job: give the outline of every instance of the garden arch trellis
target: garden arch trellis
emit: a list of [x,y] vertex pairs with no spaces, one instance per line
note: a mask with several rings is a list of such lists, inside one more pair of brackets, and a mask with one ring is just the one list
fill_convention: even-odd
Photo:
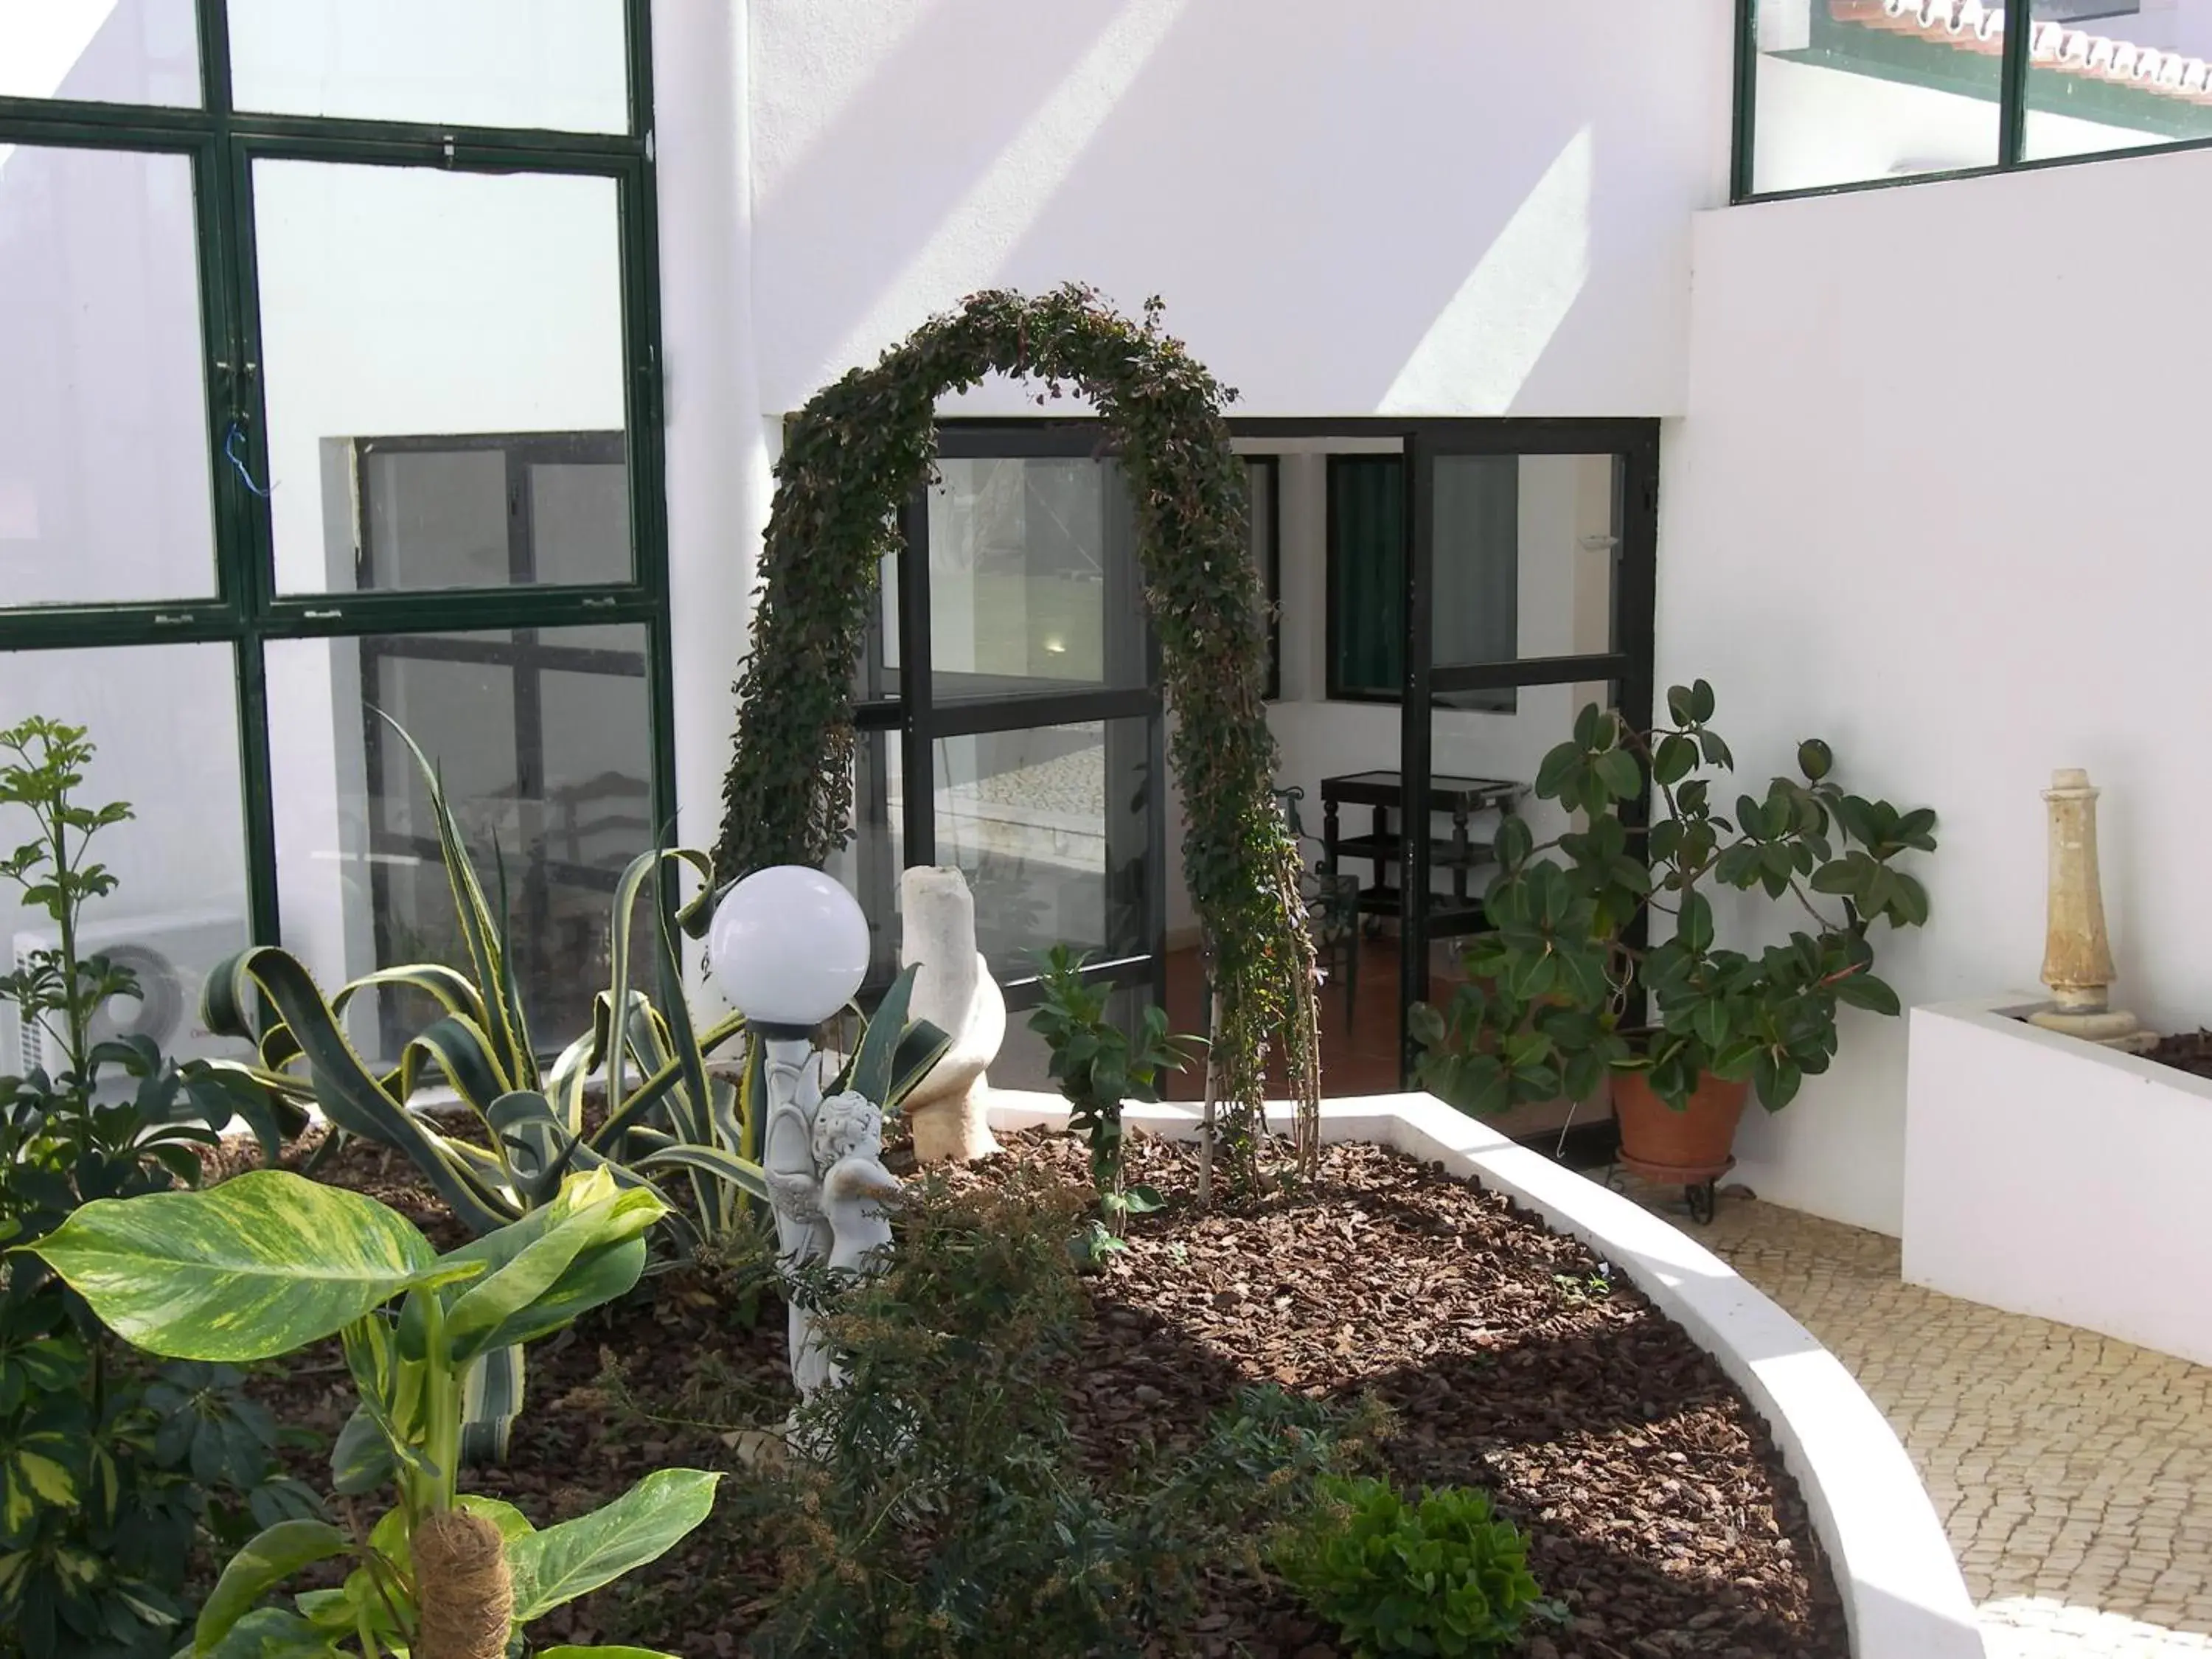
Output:
[[738,726],[714,860],[716,888],[769,864],[822,864],[850,838],[854,668],[862,651],[881,558],[896,545],[897,510],[933,474],[937,401],[998,373],[1043,382],[1050,397],[1069,386],[1090,401],[1116,440],[1136,514],[1146,608],[1160,642],[1167,706],[1177,717],[1170,757],[1185,799],[1184,877],[1204,932],[1218,1000],[1211,1065],[1222,1105],[1221,1143],[1240,1179],[1256,1175],[1267,1047],[1279,1041],[1299,1104],[1297,1156],[1309,1168],[1318,1152],[1318,1066],[1314,952],[1297,895],[1298,860],[1272,794],[1276,748],[1264,715],[1265,605],[1249,548],[1244,477],[1221,414],[1224,389],[1160,325],[1160,301],[1148,301],[1141,324],[1118,313],[1090,289],[1073,284],[1040,296],[988,291],[927,322],[871,368],[855,368],[816,395],[788,424],[765,544],[750,650],[738,680]]

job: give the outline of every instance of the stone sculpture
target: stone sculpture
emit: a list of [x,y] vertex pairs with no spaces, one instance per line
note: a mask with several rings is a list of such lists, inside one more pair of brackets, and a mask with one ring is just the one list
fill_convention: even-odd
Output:
[[1006,1031],[1006,1010],[1002,994],[976,945],[973,897],[963,873],[956,867],[911,867],[902,875],[902,964],[920,964],[909,1012],[951,1033],[952,1043],[926,1079],[903,1103],[918,1159],[972,1161],[999,1151],[988,1125],[988,1067],[997,1054]]
[[[778,1229],[781,1258],[789,1268],[820,1261],[834,1270],[857,1274],[874,1271],[894,1238],[885,1206],[900,1190],[900,1182],[882,1164],[882,1112],[858,1092],[845,1092],[821,1100],[812,1079],[801,1071],[793,1085],[775,1076],[775,1060],[770,1059],[771,1091],[777,1112],[790,1111],[804,1121],[806,1154],[803,1168],[796,1158],[771,1159],[767,1173]],[[794,1294],[787,1304],[787,1346],[794,1382],[805,1399],[839,1380],[838,1370],[820,1336],[817,1312]],[[804,1103],[809,1093],[816,1097],[811,1112]],[[788,1134],[780,1138],[786,1147],[795,1143]]]
[[2042,797],[2048,805],[2047,938],[2041,978],[2052,994],[2052,1006],[2029,1015],[2030,1022],[2044,1028],[2133,1053],[2155,1046],[2156,1035],[2143,1031],[2135,1015],[2110,1007],[2109,988],[2116,979],[2102,904],[2096,830],[2096,790],[2082,769],[2059,769]]

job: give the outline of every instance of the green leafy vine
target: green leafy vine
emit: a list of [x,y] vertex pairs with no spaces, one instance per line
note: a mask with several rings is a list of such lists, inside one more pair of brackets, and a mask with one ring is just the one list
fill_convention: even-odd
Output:
[[1219,1139],[1233,1177],[1254,1182],[1264,1132],[1264,1076],[1270,1042],[1281,1041],[1298,1110],[1297,1157],[1309,1168],[1318,1153],[1318,1079],[1314,951],[1297,897],[1298,861],[1271,793],[1277,752],[1263,710],[1266,604],[1249,550],[1244,476],[1220,410],[1230,392],[1160,325],[1161,301],[1147,301],[1141,324],[1118,313],[1091,288],[1071,284],[1039,296],[988,290],[927,321],[872,368],[856,368],[818,393],[787,425],[764,549],[750,650],[738,679],[738,725],[715,860],[715,888],[774,863],[819,865],[849,841],[853,760],[852,678],[876,595],[878,561],[896,546],[898,507],[933,476],[937,400],[999,373],[1043,382],[1041,404],[1068,386],[1091,403],[1115,438],[1136,513],[1146,605],[1162,647],[1166,699],[1176,720],[1170,756],[1186,805],[1185,876],[1205,937],[1218,1009],[1211,1035],[1221,1112]]

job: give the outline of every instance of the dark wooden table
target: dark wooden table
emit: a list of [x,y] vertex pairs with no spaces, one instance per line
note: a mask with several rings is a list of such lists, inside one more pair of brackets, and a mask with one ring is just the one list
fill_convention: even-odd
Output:
[[[1323,867],[1334,875],[1340,858],[1369,862],[1374,866],[1375,880],[1360,891],[1362,914],[1399,915],[1403,908],[1401,890],[1389,884],[1389,866],[1402,862],[1402,831],[1390,827],[1390,814],[1404,811],[1405,784],[1399,771],[1376,769],[1322,779]],[[1469,872],[1494,858],[1488,839],[1479,844],[1470,836],[1470,819],[1481,811],[1514,811],[1527,787],[1510,781],[1438,775],[1431,778],[1429,794],[1431,812],[1450,812],[1452,827],[1449,837],[1431,836],[1431,869],[1451,873],[1451,894],[1431,893],[1426,919],[1431,931],[1459,929],[1480,920],[1480,900],[1469,895]],[[1373,809],[1370,834],[1346,836],[1340,832],[1340,807],[1364,805]]]

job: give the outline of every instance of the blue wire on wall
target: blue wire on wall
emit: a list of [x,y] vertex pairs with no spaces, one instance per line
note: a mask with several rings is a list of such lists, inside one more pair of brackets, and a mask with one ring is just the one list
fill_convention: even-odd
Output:
[[255,482],[244,459],[239,453],[236,447],[245,435],[241,424],[234,419],[229,422],[222,447],[222,454],[234,468],[246,488],[255,495],[265,499],[270,496],[271,491]]

